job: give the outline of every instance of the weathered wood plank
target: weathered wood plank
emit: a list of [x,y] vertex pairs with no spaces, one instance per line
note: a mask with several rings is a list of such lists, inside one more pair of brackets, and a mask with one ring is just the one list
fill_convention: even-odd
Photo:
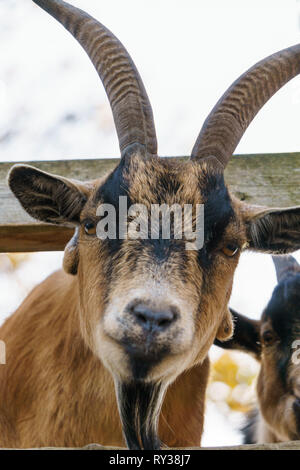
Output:
[[[242,199],[250,203],[272,206],[284,207],[300,204],[300,192],[299,188],[300,174],[300,153],[292,153],[288,154],[269,154],[234,156],[231,161],[226,171],[226,182],[233,192]],[[36,222],[27,215],[13,196],[6,183],[7,173],[14,163],[0,163],[0,252],[11,251],[45,251],[62,250],[66,242],[70,237],[70,229],[50,226]],[[29,163],[43,170],[81,180],[86,180],[100,177],[115,167],[119,159],[90,159],[87,160],[36,161]]]
[[0,226],[0,252],[23,252],[46,251],[61,251],[72,237],[73,230],[69,228],[63,228],[48,224],[38,224],[32,225],[28,224],[23,226],[19,225],[8,226]]

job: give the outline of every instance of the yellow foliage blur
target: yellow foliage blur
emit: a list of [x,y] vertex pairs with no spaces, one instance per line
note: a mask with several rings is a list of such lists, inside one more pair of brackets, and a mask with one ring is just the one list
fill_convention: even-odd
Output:
[[253,367],[252,358],[243,355],[242,359],[238,359],[237,353],[225,352],[211,364],[211,371],[210,384],[208,388],[208,397],[213,401],[222,404],[226,404],[229,409],[233,411],[246,412],[250,410],[255,399],[255,393],[254,386],[258,368]]
[[238,383],[237,379],[238,367],[237,363],[233,360],[230,354],[226,352],[212,365],[211,378],[212,381],[218,381],[223,382],[230,386],[231,388],[235,387]]
[[0,270],[3,271],[9,271],[17,269],[23,262],[28,260],[30,254],[26,253],[6,253],[0,255]]

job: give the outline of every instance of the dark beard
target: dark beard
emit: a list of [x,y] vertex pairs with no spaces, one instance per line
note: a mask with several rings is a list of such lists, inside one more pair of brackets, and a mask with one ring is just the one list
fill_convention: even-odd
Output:
[[128,383],[116,381],[115,385],[119,410],[125,439],[127,445],[130,450],[159,450],[162,446],[157,434],[158,420],[163,398],[165,387],[161,384],[146,383],[141,381],[133,381]]

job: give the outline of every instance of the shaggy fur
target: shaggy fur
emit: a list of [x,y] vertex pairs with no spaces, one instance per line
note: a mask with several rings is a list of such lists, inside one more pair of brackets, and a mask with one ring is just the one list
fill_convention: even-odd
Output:
[[[84,343],[80,331],[78,297],[78,279],[60,271],[52,275],[33,291],[13,316],[7,320],[0,330],[0,336],[5,339],[7,350],[7,365],[0,367],[0,394],[1,398],[0,429],[1,442],[2,447],[80,446],[93,442],[98,442],[107,445],[125,446],[114,390],[113,378],[100,361]],[[160,438],[169,446],[199,445],[202,428],[205,389],[209,363],[206,362],[180,375],[167,391],[160,417]]]

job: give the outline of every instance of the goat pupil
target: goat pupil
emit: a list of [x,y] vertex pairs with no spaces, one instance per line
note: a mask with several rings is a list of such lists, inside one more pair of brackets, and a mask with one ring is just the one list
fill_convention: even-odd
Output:
[[239,248],[237,245],[231,244],[227,244],[223,249],[224,254],[230,257],[232,257],[238,252]]
[[88,222],[84,224],[85,231],[87,234],[91,234],[95,233],[95,224],[92,222]]
[[270,344],[271,343],[273,339],[273,335],[272,333],[268,331],[269,332],[265,332],[263,335],[263,339],[266,344]]

